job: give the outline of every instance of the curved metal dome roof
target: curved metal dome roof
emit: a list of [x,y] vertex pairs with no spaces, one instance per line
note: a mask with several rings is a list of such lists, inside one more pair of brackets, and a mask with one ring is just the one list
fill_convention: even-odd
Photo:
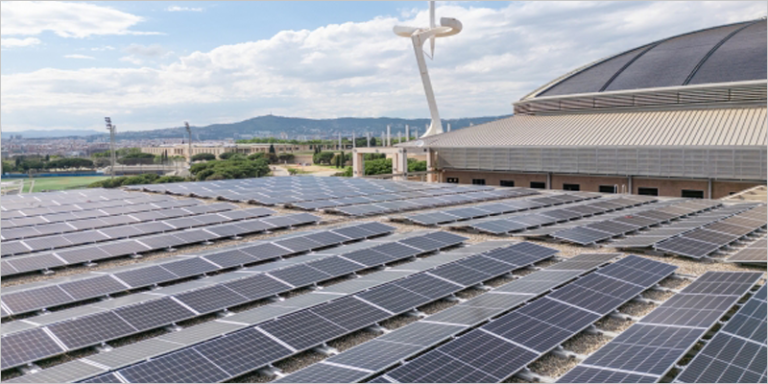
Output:
[[599,61],[553,81],[529,95],[525,99],[539,97],[663,87],[757,80],[763,80],[767,78],[766,46],[766,19],[761,19],[701,30],[665,39],[642,46]]

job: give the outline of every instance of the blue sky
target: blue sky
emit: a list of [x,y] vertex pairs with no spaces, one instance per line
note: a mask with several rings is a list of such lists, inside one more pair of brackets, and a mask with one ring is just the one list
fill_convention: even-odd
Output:
[[[390,29],[397,24],[421,26],[427,23],[427,2],[60,2],[42,3],[15,1],[2,3],[1,116],[6,132],[30,129],[101,129],[103,116],[110,115],[122,130],[153,129],[179,125],[185,119],[197,125],[237,121],[269,113],[295,117],[328,118],[347,116],[370,117],[425,117],[429,116],[409,40],[396,37]],[[465,25],[461,34],[438,41],[435,61],[427,61],[443,118],[511,114],[511,103],[540,85],[584,64],[656,39],[701,28],[756,18],[767,14],[765,2],[722,2],[438,2],[438,16],[456,17]]]

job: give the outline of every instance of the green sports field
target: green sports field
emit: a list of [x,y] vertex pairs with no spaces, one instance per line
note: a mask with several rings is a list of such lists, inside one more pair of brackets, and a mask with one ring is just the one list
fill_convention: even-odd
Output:
[[[82,176],[80,177],[47,177],[35,178],[34,181],[33,192],[40,192],[44,190],[60,190],[82,188],[86,187],[91,183],[109,178],[108,176]],[[31,179],[24,179],[25,188],[24,190],[27,194]]]

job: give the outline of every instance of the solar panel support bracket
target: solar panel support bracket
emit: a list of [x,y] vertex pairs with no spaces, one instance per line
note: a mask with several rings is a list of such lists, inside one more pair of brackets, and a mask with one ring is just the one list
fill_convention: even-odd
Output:
[[527,367],[514,375],[521,379],[531,382],[548,383],[553,383],[554,379],[537,374],[533,372]]
[[415,309],[412,310],[407,312],[406,311],[406,316],[420,318],[424,318],[428,316],[425,313]]
[[321,345],[321,346],[314,348],[315,351],[328,357],[333,356],[339,354],[339,351],[335,348],[331,347],[326,344]]
[[382,335],[391,332],[390,330],[378,324],[373,325],[367,328],[367,329],[372,332]]

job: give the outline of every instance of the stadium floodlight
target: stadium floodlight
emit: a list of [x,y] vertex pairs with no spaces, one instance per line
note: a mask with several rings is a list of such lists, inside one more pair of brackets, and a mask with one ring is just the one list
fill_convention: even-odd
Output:
[[425,133],[423,137],[443,133],[442,125],[440,119],[434,94],[424,58],[426,54],[423,50],[423,45],[428,39],[430,42],[430,59],[434,58],[435,39],[454,35],[459,33],[462,29],[462,24],[456,18],[440,18],[440,26],[437,26],[435,20],[435,1],[429,1],[430,17],[430,25],[426,28],[421,28],[405,26],[395,26],[393,30],[396,35],[411,38],[414,48],[418,65],[429,107],[431,116],[431,124]]
[[189,136],[188,145],[188,156],[189,160],[188,162],[190,167],[191,167],[192,161],[192,138],[191,129],[189,123],[186,121],[184,122],[186,130]]
[[115,172],[116,155],[115,152],[115,136],[116,126],[112,124],[111,117],[106,117],[104,118],[107,130],[110,132],[110,147],[111,155],[110,153],[111,165],[110,174],[112,178],[114,178]]

